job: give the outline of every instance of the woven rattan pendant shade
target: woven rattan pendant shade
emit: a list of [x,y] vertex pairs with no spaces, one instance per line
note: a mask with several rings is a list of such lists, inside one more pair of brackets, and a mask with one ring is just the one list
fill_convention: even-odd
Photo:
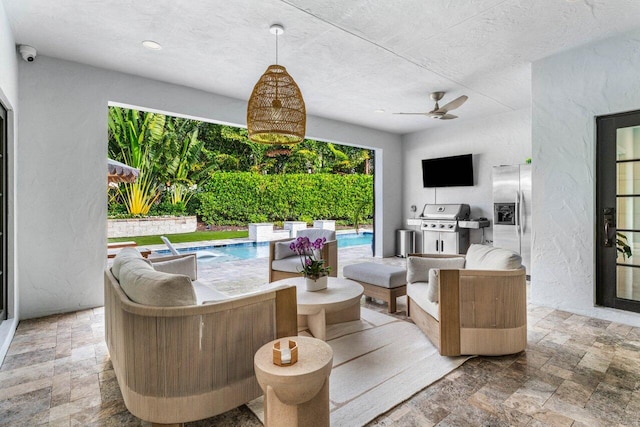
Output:
[[306,126],[306,113],[305,104],[298,86],[282,65],[270,65],[255,86],[248,102],[247,117],[247,124],[249,139],[254,142],[269,144],[294,144],[302,142],[305,136]]

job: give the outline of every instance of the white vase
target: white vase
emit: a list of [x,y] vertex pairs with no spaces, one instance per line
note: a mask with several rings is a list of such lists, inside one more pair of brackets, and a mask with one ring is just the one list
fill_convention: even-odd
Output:
[[317,291],[322,290],[327,288],[328,276],[321,276],[320,278],[314,279],[309,277],[305,277],[306,285],[306,290],[309,291]]

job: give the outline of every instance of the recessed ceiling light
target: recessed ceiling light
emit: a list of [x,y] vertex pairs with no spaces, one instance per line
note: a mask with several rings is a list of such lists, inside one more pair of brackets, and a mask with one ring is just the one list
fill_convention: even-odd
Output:
[[158,43],[154,41],[150,40],[144,40],[142,43],[143,46],[148,49],[153,50],[161,50],[162,48],[162,46]]
[[374,113],[385,113],[385,110],[383,109],[378,109],[374,110]]

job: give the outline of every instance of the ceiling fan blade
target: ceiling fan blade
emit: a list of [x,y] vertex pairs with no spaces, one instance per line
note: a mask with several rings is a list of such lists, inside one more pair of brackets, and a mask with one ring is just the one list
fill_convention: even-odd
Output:
[[438,109],[437,111],[446,113],[448,111],[455,109],[459,107],[467,101],[468,97],[465,95],[463,95],[448,103]]
[[420,112],[412,113],[399,112],[397,113],[393,113],[391,114],[404,115],[428,115],[429,113]]
[[450,114],[446,114],[442,116],[441,115],[440,120],[448,120],[458,118],[458,116]]

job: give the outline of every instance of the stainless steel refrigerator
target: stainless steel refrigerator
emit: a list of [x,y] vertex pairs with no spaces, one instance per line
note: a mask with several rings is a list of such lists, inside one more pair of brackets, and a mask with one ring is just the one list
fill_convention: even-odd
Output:
[[493,191],[494,213],[493,246],[512,250],[520,254],[528,276],[530,273],[531,251],[531,219],[532,209],[531,202],[532,186],[531,165],[526,163],[521,165],[497,166],[493,168]]

